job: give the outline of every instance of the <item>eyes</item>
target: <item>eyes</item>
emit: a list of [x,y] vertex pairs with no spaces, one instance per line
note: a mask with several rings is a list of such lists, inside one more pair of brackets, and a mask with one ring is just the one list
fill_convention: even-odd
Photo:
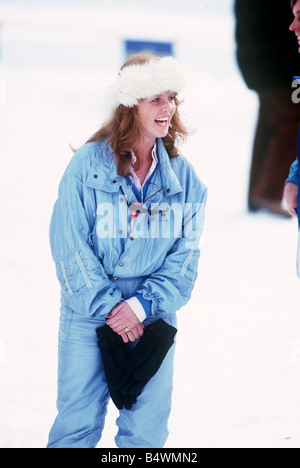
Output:
[[[151,100],[151,104],[152,103],[156,104],[161,103],[163,102],[163,98],[161,96],[157,96],[156,98]],[[171,95],[168,97],[168,101],[170,102],[174,102],[175,100],[175,95]]]

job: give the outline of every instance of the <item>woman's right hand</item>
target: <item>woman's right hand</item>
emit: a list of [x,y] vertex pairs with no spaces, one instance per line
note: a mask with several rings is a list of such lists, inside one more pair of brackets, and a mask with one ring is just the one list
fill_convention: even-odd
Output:
[[297,208],[298,188],[294,183],[288,182],[285,187],[284,194],[288,209],[289,213],[293,216],[297,216],[297,214],[295,211],[296,206]]
[[[132,342],[138,339],[143,335],[144,331],[144,326],[139,320],[129,305],[125,302],[121,302],[112,310],[106,323],[109,326],[113,329],[113,331],[120,335],[125,343],[130,341]],[[128,328],[129,330],[128,332],[124,331]]]

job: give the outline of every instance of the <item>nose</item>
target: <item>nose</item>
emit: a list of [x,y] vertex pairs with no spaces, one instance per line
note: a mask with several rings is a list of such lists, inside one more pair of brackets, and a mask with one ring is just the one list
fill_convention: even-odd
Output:
[[298,25],[297,23],[297,19],[295,18],[293,22],[291,24],[289,28],[290,31],[294,31],[296,30]]
[[172,100],[171,102],[168,98],[164,100],[162,106],[162,110],[165,110],[169,112],[170,110],[171,112],[174,106],[174,104]]

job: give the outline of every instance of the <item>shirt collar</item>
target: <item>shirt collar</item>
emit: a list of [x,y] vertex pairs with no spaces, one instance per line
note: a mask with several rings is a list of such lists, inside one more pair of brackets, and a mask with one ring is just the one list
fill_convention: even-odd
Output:
[[[151,154],[153,161],[157,164],[158,162],[156,145],[156,141],[154,145],[154,146],[151,152]],[[132,161],[132,165],[133,167],[137,160],[137,159],[133,151],[131,151]]]

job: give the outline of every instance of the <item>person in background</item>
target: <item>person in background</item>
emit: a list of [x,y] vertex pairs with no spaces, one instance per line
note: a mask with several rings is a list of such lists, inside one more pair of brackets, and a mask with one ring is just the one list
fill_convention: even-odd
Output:
[[294,161],[297,150],[298,132],[300,116],[300,106],[293,103],[291,97],[291,85],[293,76],[300,74],[300,64],[296,44],[288,30],[292,17],[289,0],[278,1],[270,0],[235,0],[237,59],[240,70],[248,87],[257,92],[259,100],[259,112],[253,148],[248,196],[248,206],[250,211],[266,210],[277,215],[290,217],[289,213],[282,206],[284,186],[284,182],[289,172],[290,165]]
[[[298,159],[296,159],[292,165],[290,169],[290,173],[288,178],[286,181],[284,192],[286,201],[288,208],[289,213],[293,216],[297,216],[298,197],[299,174],[298,169]],[[298,51],[300,54],[300,0],[292,0],[291,5],[294,17],[294,21],[290,24],[290,31],[295,33],[298,46]],[[294,40],[295,44],[297,42]],[[300,215],[299,211],[298,215]]]

